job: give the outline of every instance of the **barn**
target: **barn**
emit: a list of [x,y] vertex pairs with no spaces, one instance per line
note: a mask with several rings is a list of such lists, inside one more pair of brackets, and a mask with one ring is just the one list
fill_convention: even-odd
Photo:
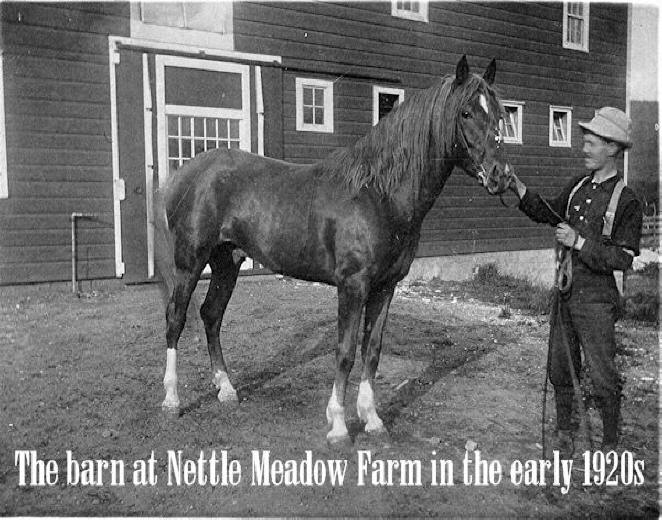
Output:
[[[120,278],[129,283],[147,282],[154,274],[151,187],[197,153],[216,147],[234,147],[294,162],[314,162],[339,147],[351,145],[394,106],[441,75],[452,73],[459,58],[465,53],[474,71],[482,72],[493,56],[497,59],[497,84],[506,112],[502,128],[509,156],[521,178],[535,190],[550,194],[582,169],[579,121],[591,118],[596,107],[607,105],[627,109],[628,18],[631,8],[627,4],[571,2],[560,3],[439,2],[394,0],[382,2],[217,2],[213,3],[97,2],[0,2],[0,284],[69,280],[72,273],[72,235],[76,244],[74,264],[80,279]],[[455,173],[425,221],[412,275],[443,275],[486,258],[530,270],[549,260],[551,231],[536,225],[482,190],[468,177]],[[260,265],[246,264],[245,274],[261,273]]]

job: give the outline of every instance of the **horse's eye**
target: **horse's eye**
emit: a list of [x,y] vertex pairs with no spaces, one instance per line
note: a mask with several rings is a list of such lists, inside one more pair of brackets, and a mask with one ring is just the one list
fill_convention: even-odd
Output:
[[468,111],[463,111],[462,113],[462,117],[466,119],[468,119],[472,117],[472,114]]

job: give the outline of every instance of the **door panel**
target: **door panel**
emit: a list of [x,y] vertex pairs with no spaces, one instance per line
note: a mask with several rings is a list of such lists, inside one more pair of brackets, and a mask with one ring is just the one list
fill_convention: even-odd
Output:
[[120,55],[120,62],[115,66],[117,97],[117,112],[119,163],[119,175],[125,182],[125,199],[120,203],[122,248],[122,259],[125,265],[125,273],[123,279],[128,283],[138,283],[146,281],[148,276],[146,197],[143,92],[142,53],[123,49]]

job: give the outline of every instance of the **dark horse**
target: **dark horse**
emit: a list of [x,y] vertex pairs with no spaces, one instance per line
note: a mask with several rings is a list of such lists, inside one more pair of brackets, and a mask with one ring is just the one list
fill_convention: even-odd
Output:
[[363,365],[356,407],[368,433],[385,431],[375,407],[373,381],[380,357],[383,330],[396,284],[406,276],[417,250],[422,222],[455,166],[476,178],[492,194],[503,193],[509,182],[510,168],[504,158],[498,126],[502,108],[492,88],[496,66],[493,60],[482,77],[470,73],[465,56],[458,63],[455,76],[445,77],[429,89],[414,94],[351,147],[336,151],[323,161],[310,165],[297,165],[236,150],[218,149],[198,155],[172,177],[164,188],[161,203],[157,194],[157,230],[165,232],[156,248],[157,266],[167,285],[167,363],[164,381],[166,393],[163,409],[178,412],[176,347],[185,322],[188,304],[204,267],[209,264],[212,272],[208,291],[200,312],[205,327],[213,379],[220,402],[238,399],[229,379],[219,339],[220,326],[246,254],[276,273],[337,286],[338,296],[338,339],[335,380],[326,413],[331,429],[326,438],[332,443],[348,441],[344,407],[347,382],[354,361],[361,316],[365,308],[364,333],[361,348]]

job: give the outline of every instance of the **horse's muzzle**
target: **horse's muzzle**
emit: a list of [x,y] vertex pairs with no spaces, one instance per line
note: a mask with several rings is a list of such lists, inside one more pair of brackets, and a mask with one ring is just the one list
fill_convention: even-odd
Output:
[[494,165],[488,175],[481,165],[481,172],[477,172],[477,176],[483,187],[487,190],[490,195],[498,195],[507,191],[512,179],[512,169],[507,162],[501,169],[498,165]]

